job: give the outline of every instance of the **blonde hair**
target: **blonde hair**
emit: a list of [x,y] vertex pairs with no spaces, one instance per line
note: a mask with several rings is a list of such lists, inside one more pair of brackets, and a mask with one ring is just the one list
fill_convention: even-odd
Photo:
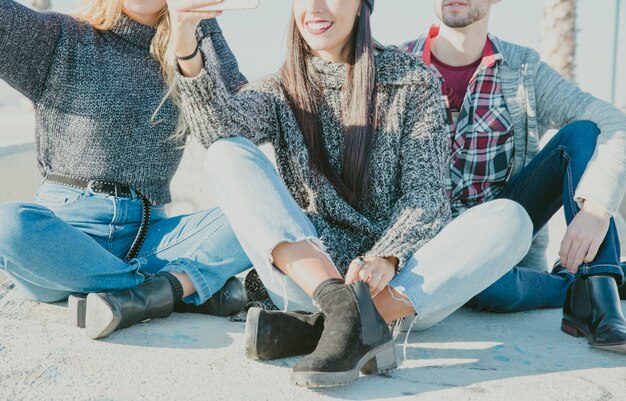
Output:
[[[160,13],[155,35],[152,41],[150,51],[160,65],[163,78],[168,90],[152,116],[152,122],[156,124],[156,116],[169,97],[176,106],[180,110],[181,101],[177,86],[175,70],[176,66],[175,58],[170,45],[171,28],[167,6]],[[83,0],[83,6],[77,9],[72,15],[76,18],[89,24],[99,30],[109,30],[117,24],[123,14],[122,7],[122,0]],[[188,131],[181,112],[179,114],[177,124],[173,139],[180,139],[186,137]]]

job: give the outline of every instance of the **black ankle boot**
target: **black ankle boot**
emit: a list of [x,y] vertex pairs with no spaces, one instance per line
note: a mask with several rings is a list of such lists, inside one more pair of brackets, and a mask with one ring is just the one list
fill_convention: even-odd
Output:
[[92,293],[87,296],[85,327],[87,336],[93,339],[104,338],[117,330],[125,328],[148,319],[157,318],[167,318],[173,311],[175,301],[180,299],[182,295],[182,287],[175,277],[168,273],[161,273],[149,278],[136,288],[98,293]]
[[324,330],[315,351],[311,354],[302,358],[294,367],[292,375],[292,384],[310,387],[328,387],[345,385],[355,381],[359,375],[359,371],[365,374],[375,374],[384,373],[397,367],[394,343],[389,328],[374,306],[369,289],[365,283],[361,282],[349,285],[343,284],[341,280],[328,280],[320,285],[316,290],[313,297],[325,315]]
[[577,277],[568,290],[563,311],[562,330],[566,333],[575,337],[585,336],[591,346],[608,351],[626,353],[626,321],[623,315],[620,303],[615,279],[610,276]]
[[246,326],[246,355],[249,359],[260,360],[271,360],[312,353],[316,347],[324,329],[324,314],[318,313],[269,311],[258,308],[250,308],[247,315]]
[[199,305],[193,305],[182,302],[177,302],[174,307],[174,311],[178,313],[194,313],[218,316],[228,316],[236,314],[244,310],[248,302],[246,291],[243,285],[239,279],[235,277],[231,277],[225,284],[223,288],[217,292],[207,301],[203,304]]

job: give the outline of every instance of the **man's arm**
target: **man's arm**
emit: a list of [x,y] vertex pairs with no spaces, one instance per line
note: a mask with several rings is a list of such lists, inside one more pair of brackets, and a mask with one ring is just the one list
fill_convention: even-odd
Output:
[[589,120],[595,123],[601,131],[594,155],[585,172],[575,193],[576,200],[588,200],[607,209],[611,215],[618,209],[626,191],[626,115],[610,104],[582,91],[574,84],[563,77],[545,63],[541,62],[537,66],[535,81],[535,87],[537,103],[537,116],[540,124],[548,128],[558,129],[573,121]]

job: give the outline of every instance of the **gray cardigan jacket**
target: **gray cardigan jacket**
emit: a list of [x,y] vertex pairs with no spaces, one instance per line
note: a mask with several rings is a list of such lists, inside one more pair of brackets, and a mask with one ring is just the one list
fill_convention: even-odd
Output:
[[539,141],[548,129],[558,129],[573,121],[586,120],[594,122],[599,128],[601,133],[594,156],[576,191],[575,198],[592,200],[604,206],[611,214],[617,210],[626,191],[626,115],[610,104],[582,91],[570,81],[564,78],[545,63],[541,61],[538,53],[534,50],[496,39],[504,57],[504,61],[501,71],[503,90],[515,127],[515,144],[516,156],[514,160],[513,175],[531,160],[539,151]]
[[[515,134],[515,153],[512,174],[517,173],[539,153],[539,141],[549,129],[558,129],[573,121],[588,120],[594,122],[599,128],[601,132],[595,153],[575,193],[575,198],[592,200],[603,206],[612,214],[618,209],[626,191],[626,115],[612,105],[583,91],[570,81],[564,78],[540,59],[539,54],[534,50],[494,38],[504,58],[500,71],[503,91],[514,124]],[[547,243],[547,234],[545,230],[536,237],[530,252],[521,265],[531,267],[546,267],[545,254]]]
[[[215,59],[207,59],[207,67],[199,76],[192,78],[179,77],[184,116],[191,130],[207,147],[221,138],[242,135],[257,144],[271,143],[275,149],[278,172],[292,195],[311,221],[341,273],[345,273],[351,261],[360,255],[385,257],[394,256],[399,259],[398,269],[402,269],[407,259],[436,235],[450,220],[450,204],[445,192],[444,177],[448,157],[447,138],[439,104],[438,82],[421,61],[395,49],[387,48],[376,53],[376,72],[377,78],[375,103],[378,121],[375,140],[371,149],[370,180],[365,201],[357,209],[342,198],[329,181],[311,167],[308,151],[298,124],[278,76],[272,76],[251,84],[234,95],[224,84],[223,78],[214,71]],[[308,61],[323,91],[319,100],[319,118],[322,125],[322,133],[331,165],[341,174],[343,170],[343,145],[345,130],[340,118],[345,100],[343,88],[347,72],[346,66],[312,58]]]

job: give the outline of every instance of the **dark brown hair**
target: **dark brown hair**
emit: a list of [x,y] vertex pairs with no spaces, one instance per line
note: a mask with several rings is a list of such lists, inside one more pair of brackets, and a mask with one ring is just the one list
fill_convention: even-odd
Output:
[[282,84],[287,98],[294,113],[307,146],[312,167],[328,179],[342,197],[357,208],[367,194],[370,158],[375,132],[374,103],[375,83],[374,42],[371,35],[370,20],[371,12],[367,3],[363,1],[351,36],[344,48],[348,64],[346,80],[343,88],[345,101],[343,124],[345,130],[343,162],[344,170],[341,176],[331,164],[323,141],[322,126],[318,114],[318,103],[323,91],[316,78],[316,73],[307,61],[311,56],[310,48],[301,35],[293,17],[291,22],[288,54],[281,71]]

